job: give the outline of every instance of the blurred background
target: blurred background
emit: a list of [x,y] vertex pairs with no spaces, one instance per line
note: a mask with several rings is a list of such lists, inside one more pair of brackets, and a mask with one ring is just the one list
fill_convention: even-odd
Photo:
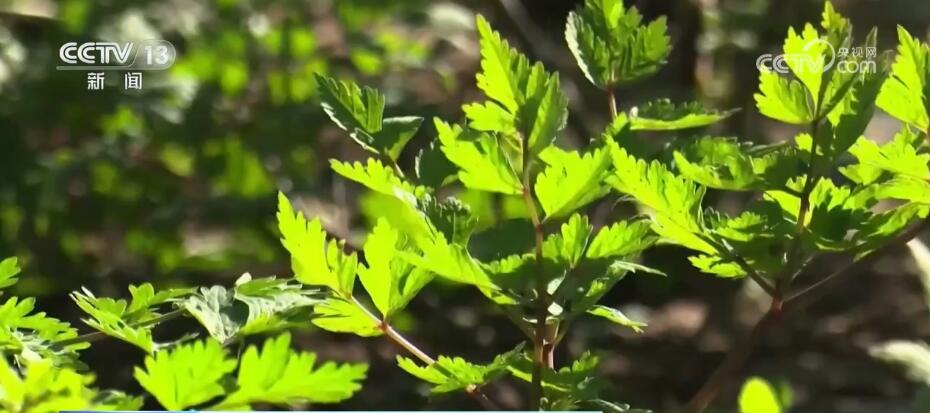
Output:
[[[370,194],[328,171],[328,158],[363,159],[367,156],[326,118],[319,106],[313,72],[348,79],[380,89],[388,96],[387,114],[461,119],[460,105],[480,98],[473,79],[479,63],[473,15],[480,12],[521,51],[559,73],[572,110],[565,142],[579,142],[600,132],[608,119],[607,97],[583,78],[562,37],[566,15],[580,0],[265,0],[0,0],[0,257],[18,255],[25,273],[14,294],[38,296],[40,309],[75,323],[81,315],[66,294],[85,285],[99,295],[123,295],[128,284],[150,281],[157,286],[229,284],[245,271],[257,276],[290,275],[289,262],[274,225],[275,195],[281,189],[308,214],[322,217],[329,232],[357,244],[377,214]],[[891,338],[930,339],[930,320],[914,265],[904,249],[851,278],[832,284],[817,301],[774,330],[748,363],[745,375],[760,375],[793,389],[795,412],[908,412],[921,389],[867,354],[869,345]],[[607,398],[662,412],[677,410],[768,304],[750,286],[697,273],[677,248],[659,247],[643,257],[647,264],[664,270],[670,277],[629,276],[607,298],[608,304],[650,324],[641,335],[596,321],[579,324],[556,356],[559,364],[588,349],[604,351],[601,371],[611,384]],[[619,107],[624,110],[662,96],[677,101],[698,100],[713,108],[742,110],[709,132],[761,142],[791,138],[796,130],[762,119],[751,100],[757,88],[756,57],[779,49],[788,27],[819,21],[820,0],[639,0],[634,3],[649,20],[667,14],[674,48],[667,66],[652,78],[619,90]],[[399,322],[411,339],[433,354],[460,355],[484,362],[517,344],[522,335],[476,291],[436,281],[419,296]],[[300,333],[299,345],[331,359],[371,362],[370,376],[360,394],[335,409],[474,409],[480,407],[463,395],[429,396],[427,389],[394,365],[395,348],[387,342],[310,330]],[[121,75],[108,75],[104,90],[87,90],[86,72],[56,70],[59,47],[67,41],[166,39],[177,48],[177,61],[169,71],[144,73],[143,90],[123,91]],[[852,20],[859,38],[877,25],[881,50],[895,47],[897,23],[926,41],[930,24],[930,3],[925,0],[838,0],[833,4]],[[141,362],[142,353],[116,341],[98,344],[84,354],[102,386],[136,390],[129,366]],[[504,379],[487,390],[506,408],[523,407],[521,384]],[[431,122],[426,122],[399,161],[403,168],[413,168],[415,154],[435,137]],[[888,139],[900,126],[879,113],[868,131],[871,139]],[[464,190],[458,196],[493,220],[498,203]],[[745,199],[709,195],[706,203],[733,212]],[[727,385],[719,403],[733,407],[740,380]]]

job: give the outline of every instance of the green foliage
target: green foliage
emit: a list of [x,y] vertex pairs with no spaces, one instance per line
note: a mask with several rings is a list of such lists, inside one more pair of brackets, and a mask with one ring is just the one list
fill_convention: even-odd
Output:
[[601,88],[610,89],[616,86],[656,72],[664,62],[670,51],[670,41],[667,35],[666,19],[662,17],[646,25],[642,25],[642,17],[635,7],[625,8],[621,0],[585,0],[583,7],[569,14],[565,34],[568,45],[585,76],[595,85]]
[[237,367],[235,360],[230,359],[217,341],[205,340],[182,345],[172,350],[158,352],[152,357],[146,357],[144,368],[136,367],[134,375],[141,386],[155,397],[162,406],[169,410],[180,410],[206,402],[225,392],[220,379]]
[[666,99],[660,99],[635,108],[630,112],[630,127],[634,130],[648,130],[661,131],[687,129],[702,127],[716,123],[728,117],[736,111],[724,111],[708,110],[698,103],[693,102],[677,105]]
[[343,243],[327,241],[320,219],[307,220],[301,211],[296,213],[284,193],[280,193],[278,197],[279,208],[278,215],[278,227],[282,235],[282,242],[287,250],[291,253],[292,265],[296,279],[308,285],[326,286],[344,295],[350,296],[352,292],[357,264],[356,254],[345,254],[342,250]]
[[17,258],[13,257],[10,257],[0,261],[0,289],[14,285],[17,281],[16,275],[20,272]]
[[[777,310],[806,289],[794,281],[819,282],[803,274],[817,255],[844,253],[856,260],[881,249],[930,211],[927,130],[930,51],[901,29],[899,55],[892,66],[854,56],[834,57],[830,51],[853,44],[851,23],[826,4],[819,28],[789,29],[783,47],[790,73],[761,72],[755,102],[762,115],[803,128],[794,139],[768,147],[710,135],[679,140],[650,153],[638,138],[643,131],[678,131],[708,127],[733,113],[662,99],[613,116],[605,130],[587,145],[562,139],[569,109],[557,75],[517,51],[479,15],[476,21],[481,63],[475,82],[487,99],[463,105],[460,124],[435,119],[436,138],[420,148],[413,175],[400,168],[404,149],[421,127],[422,117],[385,117],[386,97],[377,90],[315,73],[315,87],[327,116],[372,158],[359,161],[329,160],[331,171],[367,189],[365,212],[371,227],[360,244],[352,233],[345,242],[327,234],[325,215],[311,217],[282,193],[278,194],[277,227],[284,250],[290,255],[293,279],[241,277],[234,285],[158,291],[150,284],[129,287],[130,299],[97,297],[86,288],[70,294],[96,333],[79,336],[75,327],[34,311],[35,299],[8,298],[0,308],[0,384],[9,410],[50,411],[70,403],[79,407],[139,405],[139,399],[126,396],[101,397],[80,372],[79,353],[92,341],[108,335],[143,349],[148,355],[133,375],[164,409],[249,409],[255,406],[340,402],[358,392],[367,366],[318,363],[315,354],[291,349],[291,336],[285,332],[259,346],[246,344],[246,337],[307,327],[389,340],[414,357],[397,356],[399,367],[430,385],[434,393],[463,391],[484,401],[482,387],[507,373],[534,386],[532,408],[634,412],[629,406],[604,399],[607,383],[597,378],[598,357],[589,351],[570,363],[555,363],[555,350],[581,316],[593,316],[640,333],[647,325],[600,301],[628,273],[663,273],[638,263],[638,255],[658,242],[691,250],[690,262],[701,271],[721,277],[749,277],[771,296]],[[394,325],[415,297],[435,279],[478,289],[527,337],[525,343],[484,365],[455,356],[429,357]],[[644,25],[639,12],[617,0],[588,0],[567,19],[566,38],[582,72],[613,99],[616,88],[658,71],[671,50],[664,17]],[[742,413],[778,413],[790,406],[790,396],[759,378],[745,384],[739,402]],[[152,329],[174,317],[192,317],[209,336],[192,342],[190,333],[169,344],[155,342]],[[906,124],[892,141],[881,146],[864,136],[876,104]],[[729,214],[703,205],[708,190],[751,192],[752,203]],[[911,345],[875,350],[879,357],[907,361],[914,371],[925,370],[926,348]],[[212,150],[253,171],[260,160],[226,139]],[[176,148],[164,152],[174,173],[189,174],[191,156]],[[249,180],[245,193],[261,193],[270,181],[247,172],[227,174],[227,180]],[[0,261],[0,288],[11,287],[18,271],[16,260]],[[608,206],[630,201],[643,216],[623,221]],[[227,90],[241,90],[245,68],[221,75]],[[381,63],[354,51],[351,59],[374,71]],[[867,48],[877,44],[875,30],[862,42]],[[878,209],[878,203],[891,200],[893,208]],[[109,188],[120,187],[111,171]],[[236,358],[226,346],[239,344]],[[498,217],[491,203],[504,205]],[[267,43],[283,48],[273,37]]]
[[425,366],[418,365],[414,360],[401,356],[397,357],[398,366],[412,375],[432,385],[432,393],[444,393],[461,390],[469,390],[483,385],[492,380],[505,374],[509,366],[520,356],[522,348],[518,348],[512,351],[499,355],[490,363],[486,365],[477,365],[458,357],[439,356],[435,363]]
[[403,149],[419,128],[423,118],[417,117],[404,117],[384,118],[385,99],[383,95],[369,87],[361,88],[354,84],[316,75],[316,79],[321,91],[322,106],[329,117],[341,128],[349,133],[351,137],[363,147],[373,152],[381,154],[395,161]]
[[0,407],[4,412],[17,413],[51,413],[66,410],[136,410],[142,407],[142,398],[128,396],[118,392],[102,392],[90,387],[94,380],[93,376],[81,374],[70,368],[56,368],[50,360],[40,360],[29,363],[21,375],[16,369],[9,365],[4,357],[0,357]]
[[290,349],[290,335],[284,334],[276,338],[267,339],[260,351],[256,346],[250,346],[242,356],[239,364],[235,391],[231,392],[214,408],[235,410],[244,409],[248,410],[252,403],[269,403],[279,405],[288,405],[300,402],[333,403],[343,401],[360,389],[360,382],[365,376],[367,366],[362,364],[354,365],[340,365],[330,362],[315,367],[316,355],[312,353],[296,352]]
[[238,280],[234,288],[230,289],[221,286],[203,287],[178,304],[200,323],[214,339],[222,343],[229,343],[248,335],[261,334],[291,328],[308,326],[307,317],[312,311],[313,306],[324,301],[325,297],[317,290],[303,288],[300,284],[272,278],[253,279],[247,274]]
[[899,26],[897,30],[899,43],[897,56],[892,67],[892,74],[888,81],[884,82],[878,97],[877,105],[882,109],[901,121],[917,128],[921,131],[927,131],[930,126],[930,121],[928,115],[930,111],[930,47],[909,34],[903,27]]

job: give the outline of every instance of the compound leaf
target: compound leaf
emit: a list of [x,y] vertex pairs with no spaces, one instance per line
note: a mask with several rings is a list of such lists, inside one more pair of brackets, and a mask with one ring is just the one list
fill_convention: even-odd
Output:
[[153,356],[147,357],[144,363],[145,368],[135,367],[134,376],[143,388],[155,397],[164,408],[170,410],[180,410],[206,402],[225,393],[222,382],[226,375],[235,369],[236,361],[228,357],[218,342],[211,340],[200,340],[192,343],[180,345],[170,350],[157,351]]

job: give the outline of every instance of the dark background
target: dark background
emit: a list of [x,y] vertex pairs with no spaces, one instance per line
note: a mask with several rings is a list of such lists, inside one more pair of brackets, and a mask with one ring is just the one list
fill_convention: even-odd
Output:
[[[356,243],[361,241],[373,215],[359,186],[336,177],[328,169],[327,158],[363,159],[366,155],[329,122],[319,107],[312,72],[351,79],[381,89],[388,96],[388,114],[461,119],[460,104],[478,99],[474,81],[478,58],[473,14],[482,13],[519,49],[559,73],[572,110],[565,141],[574,143],[599,132],[608,119],[605,95],[587,82],[576,67],[563,39],[565,16],[579,1],[558,0],[442,1],[317,0],[0,1],[0,245],[0,256],[20,256],[25,272],[15,294],[38,296],[40,308],[76,324],[81,316],[66,294],[84,285],[99,295],[121,296],[128,284],[150,281],[157,286],[229,284],[245,271],[257,276],[291,274],[274,222],[276,191],[283,190],[308,214],[322,217],[330,233]],[[918,389],[895,370],[869,357],[867,347],[888,338],[930,338],[928,314],[914,266],[904,250],[882,259],[869,270],[831,284],[816,301],[769,333],[740,378],[755,374],[790,385],[795,394],[795,412],[905,412]],[[605,300],[651,325],[640,336],[597,321],[578,324],[556,356],[559,364],[587,349],[603,351],[602,373],[610,382],[609,398],[664,412],[673,411],[697,388],[733,342],[759,317],[766,302],[747,284],[696,273],[679,249],[661,246],[645,254],[644,261],[671,274],[666,278],[639,276],[622,281]],[[634,2],[648,20],[667,14],[674,48],[668,64],[657,75],[618,91],[621,110],[664,96],[677,101],[697,99],[712,107],[743,109],[710,132],[761,142],[791,138],[796,130],[762,119],[752,103],[758,73],[754,61],[760,54],[777,51],[789,25],[818,22],[822,3],[814,0],[656,0]],[[418,296],[400,322],[411,339],[430,352],[487,361],[522,339],[506,319],[474,290],[437,281]],[[299,345],[331,359],[371,362],[370,374],[362,391],[338,409],[471,409],[479,407],[461,394],[430,398],[424,386],[393,365],[395,349],[389,342],[312,330],[300,334]],[[105,91],[89,91],[84,72],[56,71],[58,47],[64,42],[121,39],[167,38],[177,47],[178,59],[171,71],[144,73],[143,91],[124,91],[117,71],[108,73]],[[896,23],[927,40],[930,3],[924,0],[846,0],[834,4],[852,20],[860,40],[871,26],[878,26],[881,49],[894,48]],[[84,353],[102,386],[138,391],[129,366],[141,362],[141,353],[124,343],[105,342]],[[522,385],[505,379],[487,390],[507,408],[523,408]],[[413,168],[414,153],[436,136],[427,121],[399,161],[403,168]],[[887,139],[899,126],[879,113],[867,133],[872,139]],[[733,212],[745,199],[711,194],[705,202]],[[741,379],[727,385],[719,404],[732,407]]]

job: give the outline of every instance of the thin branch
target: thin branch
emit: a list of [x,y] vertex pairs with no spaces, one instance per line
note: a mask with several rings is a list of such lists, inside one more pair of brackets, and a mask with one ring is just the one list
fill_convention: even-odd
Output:
[[894,249],[901,247],[909,241],[917,236],[922,232],[930,228],[930,216],[916,225],[903,232],[893,239],[879,248],[869,253],[862,258],[848,263],[842,267],[819,280],[813,284],[806,287],[788,297],[785,301],[790,302],[795,300],[803,296],[834,279],[851,272],[855,271],[863,266],[872,262]]
[[[434,366],[448,376],[453,375],[437,364],[435,359],[419,348],[395,329],[385,320],[383,320],[374,314],[353,296],[348,299],[373,321],[389,340],[407,351],[422,362],[428,366]],[[500,410],[500,408],[484,394],[478,386],[470,385],[465,388],[466,394],[475,399],[484,409],[494,411]]]
[[547,333],[546,322],[548,311],[548,294],[545,281],[543,263],[543,230],[533,196],[530,181],[530,165],[524,148],[523,196],[533,227],[535,242],[535,256],[537,265],[536,286],[536,320],[535,333],[533,338],[534,350],[533,354],[532,387],[535,394],[532,397],[534,406],[532,410],[537,410],[543,396],[542,376],[545,367],[553,368],[553,362],[551,354],[552,350],[550,344],[546,342]]
[[732,376],[738,372],[762,338],[767,329],[780,319],[783,309],[783,301],[774,297],[768,310],[752,329],[745,341],[730,349],[722,362],[688,403],[685,412],[690,413],[702,413],[717,396],[723,386]]
[[615,89],[611,86],[607,91],[608,102],[609,108],[610,118],[610,122],[613,122],[618,115],[617,101],[616,100]]

